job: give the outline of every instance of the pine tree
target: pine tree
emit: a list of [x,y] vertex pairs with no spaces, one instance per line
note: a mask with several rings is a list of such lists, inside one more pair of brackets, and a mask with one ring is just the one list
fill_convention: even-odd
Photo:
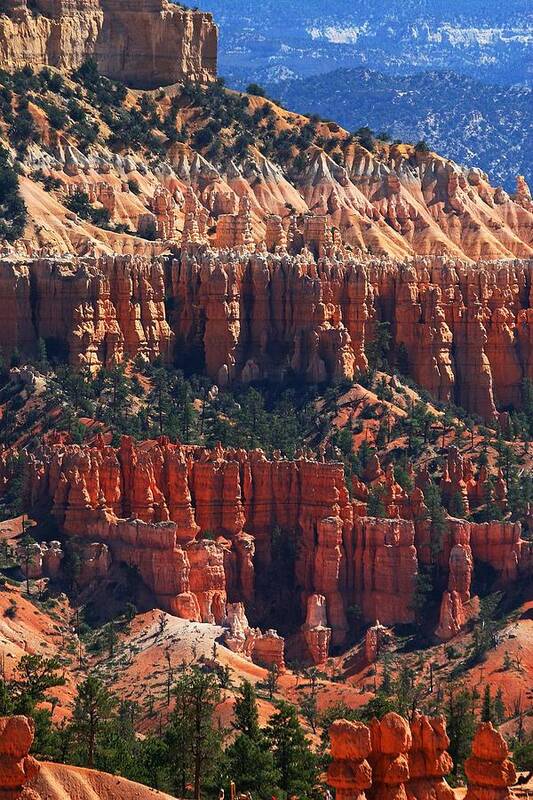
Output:
[[225,770],[228,780],[233,780],[241,791],[249,791],[266,800],[275,794],[279,776],[274,764],[273,756],[268,747],[264,735],[260,729],[256,695],[254,687],[247,680],[241,684],[239,695],[235,703],[235,717],[234,726],[240,733],[235,740],[228,748],[225,753]]
[[187,784],[191,782],[194,788],[194,799],[199,800],[203,786],[214,773],[218,766],[221,755],[221,734],[213,727],[213,718],[215,710],[221,699],[219,687],[213,674],[206,674],[196,666],[182,674],[174,686],[175,706],[171,716],[171,724],[167,741],[171,749],[171,756],[174,760],[174,771],[177,790],[184,796]]
[[243,681],[240,688],[239,695],[236,699],[234,708],[235,718],[234,727],[241,732],[254,739],[259,733],[259,718],[255,690],[252,684],[248,681]]
[[505,704],[503,698],[503,691],[501,687],[499,687],[496,693],[493,704],[494,714],[495,720],[498,725],[501,725],[505,721],[506,713]]
[[486,722],[495,722],[495,717],[491,694],[490,685],[486,684],[484,691],[483,700],[481,715],[481,721]]
[[90,675],[79,685],[74,707],[73,720],[73,725],[84,754],[84,762],[86,766],[93,767],[96,753],[97,738],[103,723],[111,717],[117,704],[116,698],[110,693],[99,679]]
[[383,495],[383,487],[373,487],[370,491],[368,496],[367,511],[367,515],[373,517],[386,518],[386,509],[382,499]]
[[464,499],[460,492],[455,492],[450,499],[449,510],[451,516],[459,518],[464,519],[466,515],[466,509]]
[[318,778],[318,759],[312,751],[299,722],[295,707],[283,701],[279,703],[277,712],[273,714],[265,731],[274,757],[274,762],[280,774],[279,787],[289,795],[295,794],[302,798],[308,797]]
[[450,695],[446,709],[447,725],[447,732],[450,739],[449,751],[454,763],[454,775],[461,774],[463,763],[470,753],[471,743],[475,732],[476,722],[473,707],[473,694],[464,688]]

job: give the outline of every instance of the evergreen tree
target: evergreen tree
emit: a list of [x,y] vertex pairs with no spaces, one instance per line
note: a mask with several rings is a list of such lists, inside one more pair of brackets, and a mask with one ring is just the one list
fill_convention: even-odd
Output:
[[374,517],[385,518],[386,516],[386,510],[383,501],[383,487],[379,486],[371,488],[368,497],[367,512],[368,516]]
[[450,499],[449,510],[451,516],[460,518],[464,519],[466,515],[466,509],[464,499],[460,492],[455,492]]
[[485,687],[484,691],[481,715],[481,721],[486,722],[495,722],[495,717],[493,704],[491,695],[490,686],[488,683]]
[[499,687],[496,693],[493,703],[494,715],[496,724],[501,725],[505,721],[506,713],[505,704],[503,698],[503,692],[501,687]]
[[83,763],[88,767],[93,767],[96,753],[97,737],[105,721],[110,719],[114,712],[117,702],[116,698],[109,692],[101,681],[94,676],[90,675],[79,685],[73,713],[73,725],[82,753]]
[[235,718],[234,727],[242,733],[252,738],[256,738],[259,733],[259,718],[255,690],[252,684],[248,681],[243,681],[239,691],[239,695],[236,699],[234,708]]
[[274,763],[274,758],[263,737],[253,738],[244,734],[240,734],[225,752],[225,769],[228,781],[234,781],[240,792],[251,792],[254,797],[258,796],[264,800],[268,800],[277,794],[280,778],[280,774]]
[[196,666],[181,675],[174,687],[175,707],[171,716],[171,724],[168,732],[167,743],[171,749],[176,789],[184,797],[187,784],[192,782],[195,800],[199,800],[203,785],[211,779],[218,767],[221,755],[221,733],[213,728],[213,718],[215,710],[221,699],[219,687],[213,674],[204,673]]
[[314,786],[318,779],[318,760],[312,751],[299,722],[295,707],[283,701],[279,703],[277,712],[273,714],[266,729],[266,734],[274,759],[274,763],[280,774],[279,787],[289,795],[297,795],[301,798],[309,797]]
[[461,774],[463,763],[470,753],[471,745],[475,730],[476,722],[473,707],[473,697],[471,692],[465,689],[461,689],[455,693],[450,694],[446,709],[447,727],[447,732],[450,739],[450,745],[448,749],[454,763],[454,775]]
[[429,514],[431,521],[431,552],[433,558],[437,564],[436,556],[439,554],[442,548],[442,541],[446,526],[446,515],[442,503],[441,494],[439,489],[434,483],[430,482],[426,486],[424,490],[424,497],[425,503],[428,508]]
[[264,735],[259,727],[259,719],[255,689],[249,681],[244,681],[240,687],[240,691],[235,703],[235,716],[234,727],[240,732],[236,739],[227,749],[224,755],[224,765],[226,780],[233,780],[241,791],[249,791],[266,800],[276,793],[279,775],[275,767],[272,754],[269,750]]
[[21,564],[23,566],[26,579],[26,591],[29,596],[30,593],[30,579],[29,575],[30,571],[30,566],[35,555],[35,548],[36,542],[29,534],[25,534],[22,539],[17,549],[18,556]]

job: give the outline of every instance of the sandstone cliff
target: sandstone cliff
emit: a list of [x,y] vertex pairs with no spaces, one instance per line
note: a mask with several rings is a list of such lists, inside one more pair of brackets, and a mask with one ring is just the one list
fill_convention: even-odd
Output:
[[77,68],[90,56],[95,59],[102,74],[132,86],[147,88],[171,84],[186,78],[206,82],[216,76],[217,30],[210,14],[186,9],[163,0],[143,0],[132,5],[116,0],[44,0],[29,4],[24,0],[10,0],[9,14],[0,16],[0,69],[12,70],[27,65],[37,69],[50,66],[69,71]]
[[[363,621],[390,625],[413,622],[417,573],[427,557],[427,526],[422,518],[377,519],[361,515],[361,504],[349,498],[341,464],[306,460],[267,460],[262,452],[172,444],[165,438],[136,444],[126,436],[117,450],[98,437],[92,446],[70,445],[66,436],[50,434],[28,462],[27,488],[29,504],[37,514],[49,508],[63,532],[88,542],[83,580],[88,583],[104,576],[112,563],[134,565],[158,605],[185,619],[229,625],[233,648],[243,652],[254,649],[282,663],[281,642],[272,634],[253,644],[244,609],[247,603],[259,608],[265,588],[263,577],[273,560],[272,532],[277,528],[295,540],[294,584],[290,586],[296,625],[303,625],[303,636],[314,661],[324,661],[329,644],[343,645],[349,632],[347,609],[359,605]],[[473,563],[478,560],[492,566],[501,586],[509,586],[519,577],[531,573],[531,550],[520,538],[520,525],[503,523],[480,524],[449,519],[439,560],[449,590],[460,604],[447,622],[454,635],[464,622],[459,613],[469,600]],[[414,513],[408,503],[406,514]]]
[[152,361],[156,357],[184,359],[200,352],[198,364],[218,385],[262,379],[281,380],[291,371],[310,384],[351,379],[368,366],[364,348],[373,339],[377,322],[389,322],[393,357],[404,355],[404,369],[439,401],[456,404],[490,421],[499,409],[521,406],[523,379],[533,377],[531,309],[533,267],[530,261],[480,262],[476,267],[462,261],[427,257],[398,262],[385,258],[357,257],[334,250],[317,259],[305,248],[299,253],[276,252],[216,251],[204,245],[187,245],[176,258],[109,257],[74,259],[0,258],[0,301],[6,312],[0,322],[0,346],[5,354],[34,352],[37,340],[61,341],[72,366],[96,368],[139,355]]

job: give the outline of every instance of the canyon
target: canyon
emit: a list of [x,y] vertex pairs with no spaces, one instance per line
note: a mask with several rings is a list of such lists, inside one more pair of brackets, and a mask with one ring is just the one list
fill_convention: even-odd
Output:
[[[473,703],[486,664],[509,736],[522,735],[522,698],[530,664],[528,588],[533,570],[533,492],[530,445],[533,416],[533,203],[527,181],[519,174],[513,194],[491,184],[481,169],[463,167],[419,145],[366,139],[318,117],[293,114],[264,96],[231,91],[217,76],[217,29],[210,14],[160,0],[143,0],[130,9],[118,0],[3,0],[0,24],[0,164],[0,316],[0,651],[3,686],[16,675],[26,653],[63,656],[64,689],[42,697],[53,735],[69,730],[74,694],[93,671],[131,713],[131,747],[141,746],[159,726],[156,761],[172,720],[173,682],[195,675],[217,687],[211,725],[233,732],[239,679],[260,692],[254,746],[263,748],[266,722],[283,711],[282,699],[298,706],[293,722],[313,734],[311,752],[331,721],[327,713],[354,712],[367,722],[336,719],[330,730],[332,759],[326,775],[339,800],[452,800],[450,738],[440,713],[463,691]],[[35,730],[31,719],[0,717],[0,797],[66,797],[74,784],[80,797],[152,797],[152,790],[75,767],[37,762],[29,754]],[[469,780],[467,800],[505,800],[516,777],[504,739],[486,720],[458,762]],[[153,785],[176,791],[174,763],[169,774],[148,773]],[[66,743],[74,763],[93,763],[90,758]],[[407,702],[397,687],[403,678],[413,693]]]
[[[389,519],[367,517],[363,501],[350,499],[341,464],[306,459],[269,461],[262,452],[171,444],[167,438],[139,443],[123,436],[119,449],[109,446],[100,435],[90,447],[70,444],[67,435],[51,433],[29,458],[27,478],[28,505],[36,515],[50,513],[63,534],[83,543],[83,568],[78,580],[84,585],[104,578],[113,564],[133,566],[154,597],[154,604],[184,619],[228,626],[232,649],[252,655],[255,647],[260,663],[274,662],[283,670],[283,641],[271,630],[265,638],[247,623],[247,606],[258,610],[271,588],[264,581],[277,557],[273,535],[275,530],[294,542],[294,571],[291,581],[293,631],[302,630],[301,646],[312,661],[325,661],[329,646],[344,646],[349,638],[349,608],[359,606],[363,623],[393,625],[415,623],[417,574],[431,563],[431,524],[419,485],[407,496],[394,481],[393,471],[381,472]],[[441,617],[436,633],[443,640],[451,639],[467,621],[474,564],[481,562],[493,570],[498,586],[505,588],[530,574],[533,563],[533,547],[521,537],[520,524],[504,522],[475,523],[449,517],[437,557],[442,585]],[[56,546],[36,547],[37,574],[54,577],[59,559]],[[466,487],[457,454],[448,454],[456,487]]]

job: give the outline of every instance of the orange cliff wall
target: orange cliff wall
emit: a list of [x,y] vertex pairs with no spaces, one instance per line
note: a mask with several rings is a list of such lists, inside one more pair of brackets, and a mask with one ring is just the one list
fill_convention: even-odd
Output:
[[429,257],[396,262],[385,258],[356,258],[348,254],[315,259],[306,248],[298,254],[215,250],[191,244],[175,259],[122,256],[51,259],[0,259],[0,304],[8,311],[0,322],[0,346],[6,355],[16,348],[23,353],[34,349],[38,338],[65,341],[71,365],[96,368],[140,355],[149,358],[198,358],[197,370],[204,368],[218,385],[264,378],[279,380],[290,371],[313,383],[351,378],[366,367],[365,344],[372,339],[377,321],[389,322],[394,355],[402,351],[412,378],[442,402],[453,402],[486,419],[494,419],[497,409],[520,406],[523,378],[533,379],[533,262],[525,260],[482,262],[474,266],[457,260]]
[[[276,527],[296,541],[294,593],[303,625],[308,604],[321,600],[334,644],[343,644],[348,630],[347,609],[358,604],[365,621],[392,624],[414,621],[413,601],[420,558],[424,564],[424,525],[407,519],[381,519],[358,517],[345,485],[342,465],[305,460],[267,460],[262,451],[224,450],[172,444],[165,438],[136,444],[126,436],[117,450],[97,438],[93,446],[70,445],[62,435],[49,435],[28,462],[27,489],[29,502],[37,514],[49,507],[64,533],[108,546],[112,561],[134,564],[161,606],[178,615],[189,619],[221,623],[227,618],[227,603],[250,602],[256,599],[256,580],[271,563],[272,533]],[[520,526],[501,523],[478,524],[452,519],[443,544],[442,573],[461,604],[469,600],[473,560],[478,558],[492,565],[503,586],[531,568],[531,553],[520,538]]]
[[31,5],[24,0],[8,0],[9,15],[0,15],[0,67],[9,71],[27,65],[36,68],[51,66],[69,71],[77,68],[89,57],[94,57],[102,74],[138,88],[151,88],[172,84],[185,78],[205,82],[216,77],[217,55],[217,28],[210,14],[183,8],[164,0],[140,0],[126,4],[112,0],[38,0]]

